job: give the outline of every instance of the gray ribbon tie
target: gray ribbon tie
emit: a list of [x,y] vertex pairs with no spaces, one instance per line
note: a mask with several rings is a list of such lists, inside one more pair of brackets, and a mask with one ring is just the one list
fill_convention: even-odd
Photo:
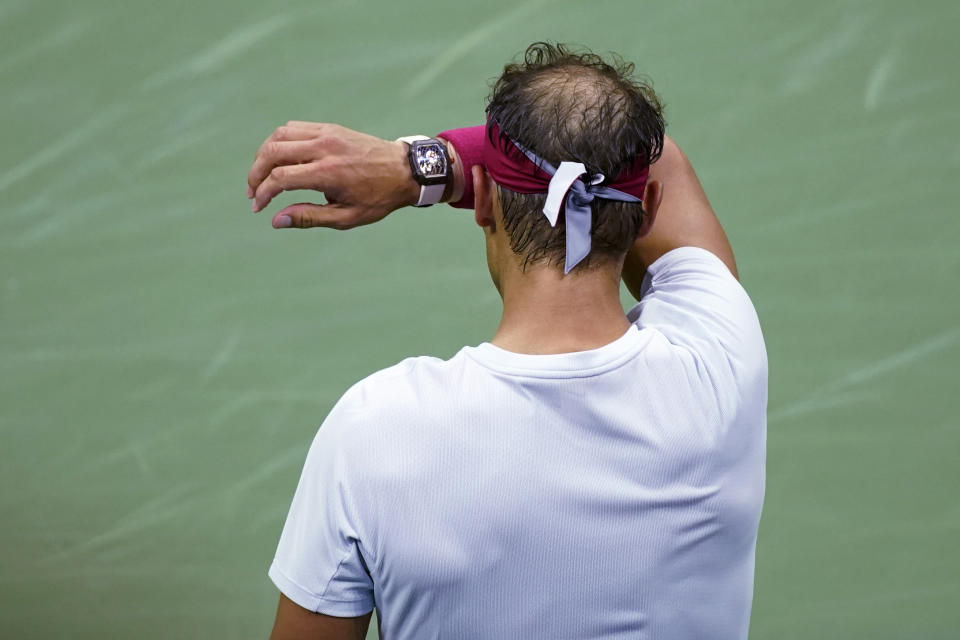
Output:
[[[564,274],[568,273],[589,254],[591,247],[591,238],[592,216],[591,204],[595,198],[627,202],[642,202],[641,199],[609,187],[585,183],[579,178],[587,172],[582,163],[565,161],[556,167],[522,146],[514,143],[531,161],[551,176],[547,199],[543,211],[551,225],[555,227],[559,214],[559,205],[563,200],[565,215],[565,226],[566,248]],[[603,176],[598,176],[597,182],[603,181]]]

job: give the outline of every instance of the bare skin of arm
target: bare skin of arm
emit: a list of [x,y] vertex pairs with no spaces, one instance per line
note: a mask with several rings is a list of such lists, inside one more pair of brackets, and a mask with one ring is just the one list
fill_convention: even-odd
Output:
[[738,276],[732,248],[722,227],[712,208],[689,160],[673,140],[666,137],[662,156],[651,166],[648,183],[659,182],[662,196],[653,225],[648,233],[638,239],[630,249],[626,257],[622,276],[625,284],[636,299],[640,298],[641,284],[648,266],[670,250],[685,246],[701,247],[717,255],[726,265],[734,276]]
[[366,635],[372,612],[359,617],[343,618],[329,616],[304,609],[281,594],[276,617],[270,640],[363,640]]

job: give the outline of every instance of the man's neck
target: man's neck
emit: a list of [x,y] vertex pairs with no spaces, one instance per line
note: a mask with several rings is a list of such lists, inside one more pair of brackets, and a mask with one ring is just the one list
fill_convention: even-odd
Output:
[[560,270],[553,268],[537,267],[524,272],[513,270],[502,279],[503,314],[497,331],[491,342],[500,348],[517,353],[538,354],[556,354],[595,349],[614,341],[622,336],[629,327],[619,297],[619,270],[600,268],[583,273],[564,276]]

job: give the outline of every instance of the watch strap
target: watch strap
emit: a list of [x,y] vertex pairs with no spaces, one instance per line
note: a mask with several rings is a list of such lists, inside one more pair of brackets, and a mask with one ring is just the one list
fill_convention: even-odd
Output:
[[429,185],[423,185],[422,184],[419,201],[413,206],[422,207],[430,206],[441,201],[442,198],[447,185],[442,183],[441,184]]
[[396,141],[405,143],[409,144],[416,141],[428,140],[432,139],[430,137],[423,135],[411,135],[411,136],[398,137]]

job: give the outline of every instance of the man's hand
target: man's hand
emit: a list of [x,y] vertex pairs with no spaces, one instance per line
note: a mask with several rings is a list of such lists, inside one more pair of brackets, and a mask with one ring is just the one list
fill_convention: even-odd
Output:
[[298,203],[284,208],[274,215],[272,225],[276,228],[296,227],[300,228],[319,227],[346,229],[379,221],[396,209],[416,203],[419,197],[420,187],[413,178],[407,157],[407,148],[404,143],[388,141],[332,124],[291,121],[275,130],[260,147],[248,176],[247,197],[253,200],[253,211],[258,212],[265,208],[275,196],[284,191],[309,189],[325,193],[327,204]]

